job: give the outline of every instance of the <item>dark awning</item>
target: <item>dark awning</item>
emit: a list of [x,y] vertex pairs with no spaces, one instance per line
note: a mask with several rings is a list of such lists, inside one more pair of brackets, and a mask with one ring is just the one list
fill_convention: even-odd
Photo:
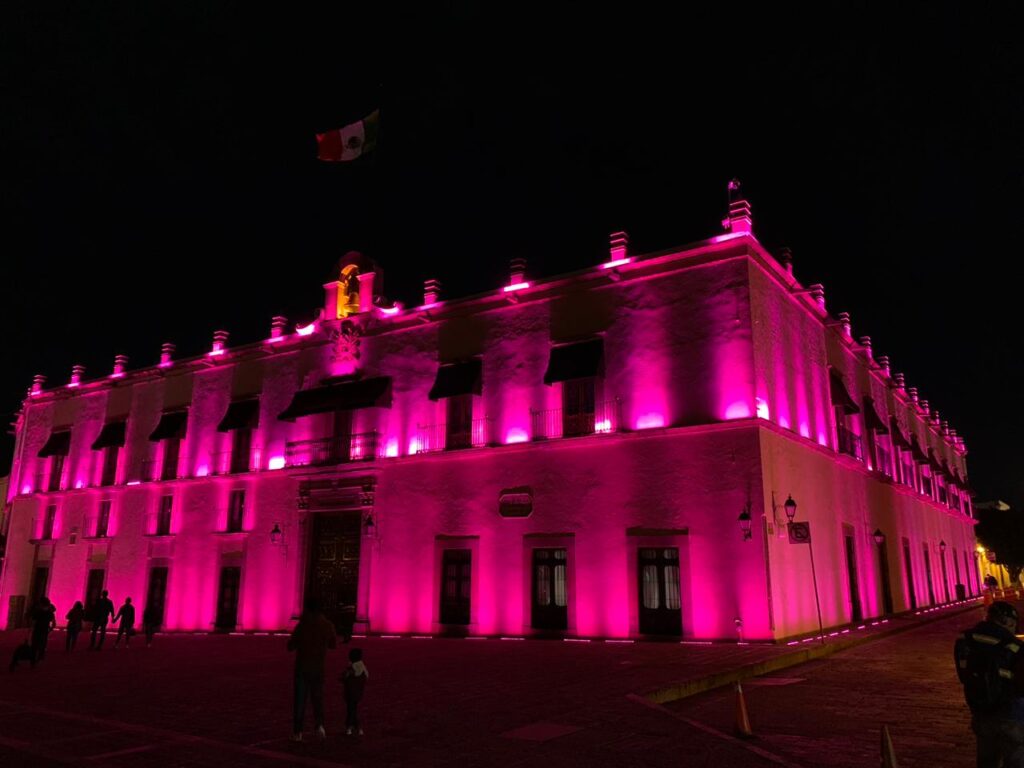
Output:
[[105,424],[97,438],[92,445],[92,450],[98,450],[110,447],[123,447],[125,443],[126,431],[126,421],[118,421]]
[[873,399],[869,396],[864,396],[864,416],[867,428],[883,434],[888,434],[889,430],[878,414],[875,408]]
[[928,464],[929,462],[928,456],[923,451],[917,439],[916,435],[911,434],[911,449],[915,462],[923,464]]
[[224,432],[240,429],[254,429],[258,425],[259,413],[259,399],[248,399],[232,402],[229,406],[225,415],[217,427],[217,431]]
[[368,379],[350,381],[298,391],[287,409],[278,416],[279,420],[294,421],[297,417],[343,410],[353,410],[372,407],[390,407],[391,399],[391,377],[377,377]]
[[544,383],[548,385],[558,382],[575,379],[594,377],[600,374],[603,364],[603,342],[600,338],[582,342],[553,347],[550,352],[549,363],[544,376]]
[[187,428],[187,411],[173,411],[163,413],[160,421],[155,429],[149,436],[149,440],[156,442],[166,439],[173,438],[181,439],[185,437]]
[[860,409],[849,393],[844,383],[842,376],[836,370],[830,370],[830,381],[831,401],[833,406],[842,408],[848,414],[855,414],[860,412]]
[[890,432],[893,441],[896,446],[904,450],[912,450],[912,445],[900,427],[895,417],[891,416],[890,419]]
[[428,395],[429,399],[434,400],[468,394],[480,395],[482,391],[482,365],[479,359],[452,364],[440,365],[434,383]]
[[58,431],[52,433],[38,454],[38,456],[43,458],[51,456],[68,456],[70,445],[70,431]]

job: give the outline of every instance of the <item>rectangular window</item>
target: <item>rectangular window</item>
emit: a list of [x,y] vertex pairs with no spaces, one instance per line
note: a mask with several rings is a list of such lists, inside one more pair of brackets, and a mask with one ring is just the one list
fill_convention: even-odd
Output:
[[157,516],[154,534],[160,536],[169,535],[171,532],[171,523],[173,503],[173,496],[167,495],[161,497]]
[[921,493],[931,498],[933,494],[932,479],[928,469],[921,467],[920,477],[921,481]]
[[892,477],[892,469],[891,456],[888,445],[888,437],[876,430],[873,434],[875,458],[875,470],[880,472],[887,476]]
[[916,490],[917,486],[916,479],[916,466],[912,455],[908,450],[901,452],[901,459],[903,470],[903,475],[902,480],[903,484]]
[[937,478],[936,483],[938,494],[938,500],[940,504],[947,505],[947,495],[946,488],[942,480]]
[[116,484],[118,461],[120,447],[115,445],[104,447],[102,455],[102,460],[103,464],[100,482],[102,486],[110,486]]
[[181,442],[180,438],[174,437],[163,440],[163,459],[160,480],[171,480],[178,478],[178,470]]
[[252,429],[243,427],[232,431],[232,441],[230,467],[230,473],[243,473],[249,471],[252,436]]
[[96,521],[94,536],[99,538],[106,537],[108,532],[111,504],[111,500],[102,500],[100,503]]
[[105,578],[105,570],[101,569],[90,569],[88,572],[84,607],[86,620],[92,620],[95,614],[96,605],[101,596],[102,591]]
[[245,494],[244,490],[235,490],[230,492],[227,520],[227,526],[226,530],[229,532],[241,532],[243,529],[244,511],[244,500]]
[[679,548],[671,547],[657,548],[643,547],[638,550],[638,574],[640,607],[639,628],[641,633],[671,636],[682,635]]
[[540,629],[557,630],[566,630],[568,625],[567,594],[567,550],[563,548],[541,548],[533,550],[533,583],[532,627]]
[[48,491],[57,491],[63,489],[61,484],[65,461],[65,455],[56,454],[50,457],[50,472],[48,486]]
[[904,538],[902,541],[903,553],[905,576],[908,594],[909,604],[911,610],[916,610],[917,606],[917,601],[916,590],[912,565],[910,544],[908,539]]
[[440,620],[442,624],[459,625],[466,625],[470,624],[471,578],[471,549],[445,549],[442,558],[442,582]]
[[54,530],[57,507],[56,505],[49,505],[46,509],[40,538],[44,540],[48,540],[52,539]]
[[445,447],[449,450],[468,448],[473,445],[473,436],[472,432],[473,420],[473,394],[465,394],[446,398],[446,438]]
[[573,379],[562,382],[562,426],[563,436],[576,436],[593,434],[595,430],[596,390],[596,381],[594,377]]
[[838,446],[839,452],[850,456],[858,460],[863,460],[862,455],[861,440],[860,436],[851,427],[851,418],[843,408],[835,408],[835,414]]

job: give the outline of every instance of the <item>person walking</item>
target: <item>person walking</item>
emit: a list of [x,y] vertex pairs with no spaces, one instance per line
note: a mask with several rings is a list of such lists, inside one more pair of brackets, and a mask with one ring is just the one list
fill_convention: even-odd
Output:
[[77,638],[82,628],[85,613],[83,605],[81,601],[76,601],[73,607],[66,615],[66,634],[65,649],[67,653],[73,650],[77,642]]
[[987,610],[986,619],[965,632],[955,643],[954,650],[958,676],[963,686],[964,695],[972,716],[971,725],[977,740],[977,768],[1024,768],[1024,654],[1016,636],[1018,617],[1016,609],[1006,601],[995,601]]
[[307,697],[312,700],[316,732],[318,738],[325,738],[323,698],[323,684],[327,650],[336,648],[336,636],[334,626],[321,612],[319,601],[311,597],[305,601],[303,613],[287,644],[287,649],[296,653],[294,676],[293,741],[301,741]]
[[32,620],[33,624],[31,639],[33,654],[32,666],[44,659],[49,634],[56,626],[55,615],[56,609],[46,596],[42,596],[33,612]]
[[357,707],[364,693],[369,674],[363,660],[363,651],[358,648],[353,648],[349,653],[349,659],[350,663],[342,674],[341,679],[343,684],[346,709],[346,735],[356,734],[362,737],[363,733],[358,717]]
[[[101,650],[105,639],[108,621],[114,614],[114,607],[113,602],[109,599],[107,590],[103,590],[100,597],[97,601],[94,610],[90,641],[90,649]],[[97,645],[97,634],[99,634],[99,641]]]
[[124,636],[126,648],[130,643],[130,637],[134,634],[135,612],[135,608],[132,604],[132,597],[126,597],[124,603],[119,609],[113,620],[116,623],[120,622],[114,645],[115,650],[118,646]]
[[161,618],[159,609],[154,605],[148,603],[143,613],[143,626],[145,637],[146,647],[151,647],[154,635],[159,628]]

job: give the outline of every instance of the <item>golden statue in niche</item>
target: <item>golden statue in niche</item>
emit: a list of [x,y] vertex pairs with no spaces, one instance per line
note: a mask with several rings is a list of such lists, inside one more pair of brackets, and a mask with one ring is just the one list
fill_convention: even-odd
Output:
[[348,264],[341,269],[338,277],[337,304],[337,318],[343,318],[358,313],[360,309],[359,286],[359,268],[354,264]]

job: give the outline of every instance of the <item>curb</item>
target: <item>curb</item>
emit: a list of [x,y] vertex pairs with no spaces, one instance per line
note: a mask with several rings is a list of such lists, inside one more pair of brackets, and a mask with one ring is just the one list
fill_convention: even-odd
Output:
[[977,609],[981,605],[976,603],[904,626],[898,626],[879,631],[873,634],[805,648],[762,661],[654,690],[642,695],[644,700],[657,704],[662,704],[686,698],[738,682],[830,656],[838,652],[918,628],[934,622]]

